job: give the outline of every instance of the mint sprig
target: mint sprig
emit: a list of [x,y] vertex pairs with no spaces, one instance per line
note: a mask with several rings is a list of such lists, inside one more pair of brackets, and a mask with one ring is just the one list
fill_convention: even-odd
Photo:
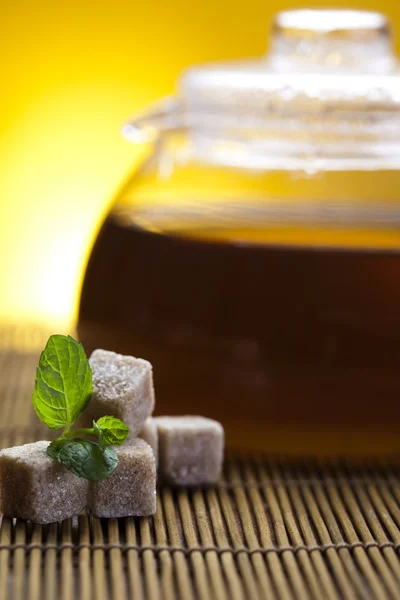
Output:
[[93,421],[93,427],[97,432],[102,442],[107,445],[120,445],[124,443],[129,434],[129,429],[125,423],[119,419],[112,416],[102,416],[97,422]]
[[33,394],[33,403],[35,411],[41,421],[52,429],[58,430],[64,428],[69,429],[88,405],[93,390],[91,368],[83,347],[70,336],[58,335],[52,335],[49,339],[44,350],[41,354],[36,373],[35,387]]
[[[118,464],[118,456],[111,446],[123,444],[129,433],[128,427],[120,420],[111,416],[105,416],[93,422],[93,427],[73,430],[71,428],[89,404],[93,389],[91,368],[82,345],[69,336],[56,334],[50,337],[41,355],[37,369],[33,398],[34,409],[40,420],[51,429],[57,430],[64,429],[60,437],[53,441],[47,449],[47,454],[80,477],[95,481],[103,480],[112,473]],[[89,439],[81,436],[92,436],[97,439]]]
[[115,451],[112,447],[107,447],[103,448],[98,444],[92,441],[80,438],[74,439],[67,439],[60,442],[56,440],[50,444],[47,450],[48,455],[64,465],[76,475],[83,478],[94,481],[102,480],[109,476],[114,470],[118,463],[118,457]]

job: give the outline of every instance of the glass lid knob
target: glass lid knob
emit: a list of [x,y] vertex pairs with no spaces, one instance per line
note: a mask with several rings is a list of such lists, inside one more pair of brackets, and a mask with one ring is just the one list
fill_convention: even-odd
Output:
[[390,27],[387,19],[382,13],[356,10],[301,9],[281,12],[276,15],[272,29],[271,49],[268,55],[268,62],[279,69],[302,67],[309,69],[315,67],[342,68],[382,72],[392,69],[395,62],[393,54]]

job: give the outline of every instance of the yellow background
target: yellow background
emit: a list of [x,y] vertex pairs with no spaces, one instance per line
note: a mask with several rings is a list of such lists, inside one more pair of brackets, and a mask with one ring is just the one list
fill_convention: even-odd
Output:
[[[303,6],[295,2],[280,3],[275,0],[187,0],[140,2],[134,0],[53,2],[18,0],[2,1],[0,8],[1,91],[0,107],[0,318],[16,321],[22,319],[45,321],[63,326],[71,323],[76,315],[81,277],[91,242],[113,195],[128,171],[138,162],[138,151],[119,136],[119,128],[124,119],[148,103],[172,91],[180,71],[189,64],[208,60],[261,55],[266,51],[268,28],[273,15],[279,9]],[[400,1],[352,1],[351,6],[386,11],[400,31]],[[324,6],[321,2],[308,1],[307,6]],[[339,1],[335,5],[347,7],[350,3]]]

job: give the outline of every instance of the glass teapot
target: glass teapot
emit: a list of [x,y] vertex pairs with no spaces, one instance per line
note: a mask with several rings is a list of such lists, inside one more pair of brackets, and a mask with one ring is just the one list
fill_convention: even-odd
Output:
[[102,347],[146,358],[154,364],[158,414],[200,413],[224,421],[229,445],[265,446],[267,425],[318,423],[384,423],[400,417],[400,75],[386,18],[378,13],[344,10],[297,10],[278,14],[274,20],[270,52],[262,59],[189,68],[181,77],[176,96],[163,100],[123,127],[123,134],[130,142],[148,144],[149,156],[120,192],[93,248],[82,290],[78,331],[86,348]]

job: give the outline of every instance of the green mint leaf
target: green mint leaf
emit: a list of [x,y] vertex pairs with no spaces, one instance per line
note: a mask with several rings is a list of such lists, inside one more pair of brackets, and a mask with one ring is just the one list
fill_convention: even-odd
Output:
[[40,358],[36,373],[35,387],[33,394],[33,403],[35,411],[41,421],[46,424],[49,428],[57,430],[66,427],[70,427],[88,405],[92,392],[92,375],[89,363],[82,345],[69,336],[55,334],[50,337]]
[[58,461],[58,457],[61,450],[65,442],[65,440],[61,439],[57,439],[53,441],[52,441],[47,448],[46,453],[52,458]]
[[129,434],[129,428],[124,422],[119,419],[112,416],[104,416],[92,423],[96,431],[100,430],[102,442],[107,445],[120,445],[124,443]]
[[58,439],[51,443],[47,449],[47,454],[73,472],[77,476],[93,481],[99,481],[108,477],[114,470],[118,463],[118,457],[114,449],[110,447],[103,449],[97,444],[88,440],[78,438],[76,439]]

